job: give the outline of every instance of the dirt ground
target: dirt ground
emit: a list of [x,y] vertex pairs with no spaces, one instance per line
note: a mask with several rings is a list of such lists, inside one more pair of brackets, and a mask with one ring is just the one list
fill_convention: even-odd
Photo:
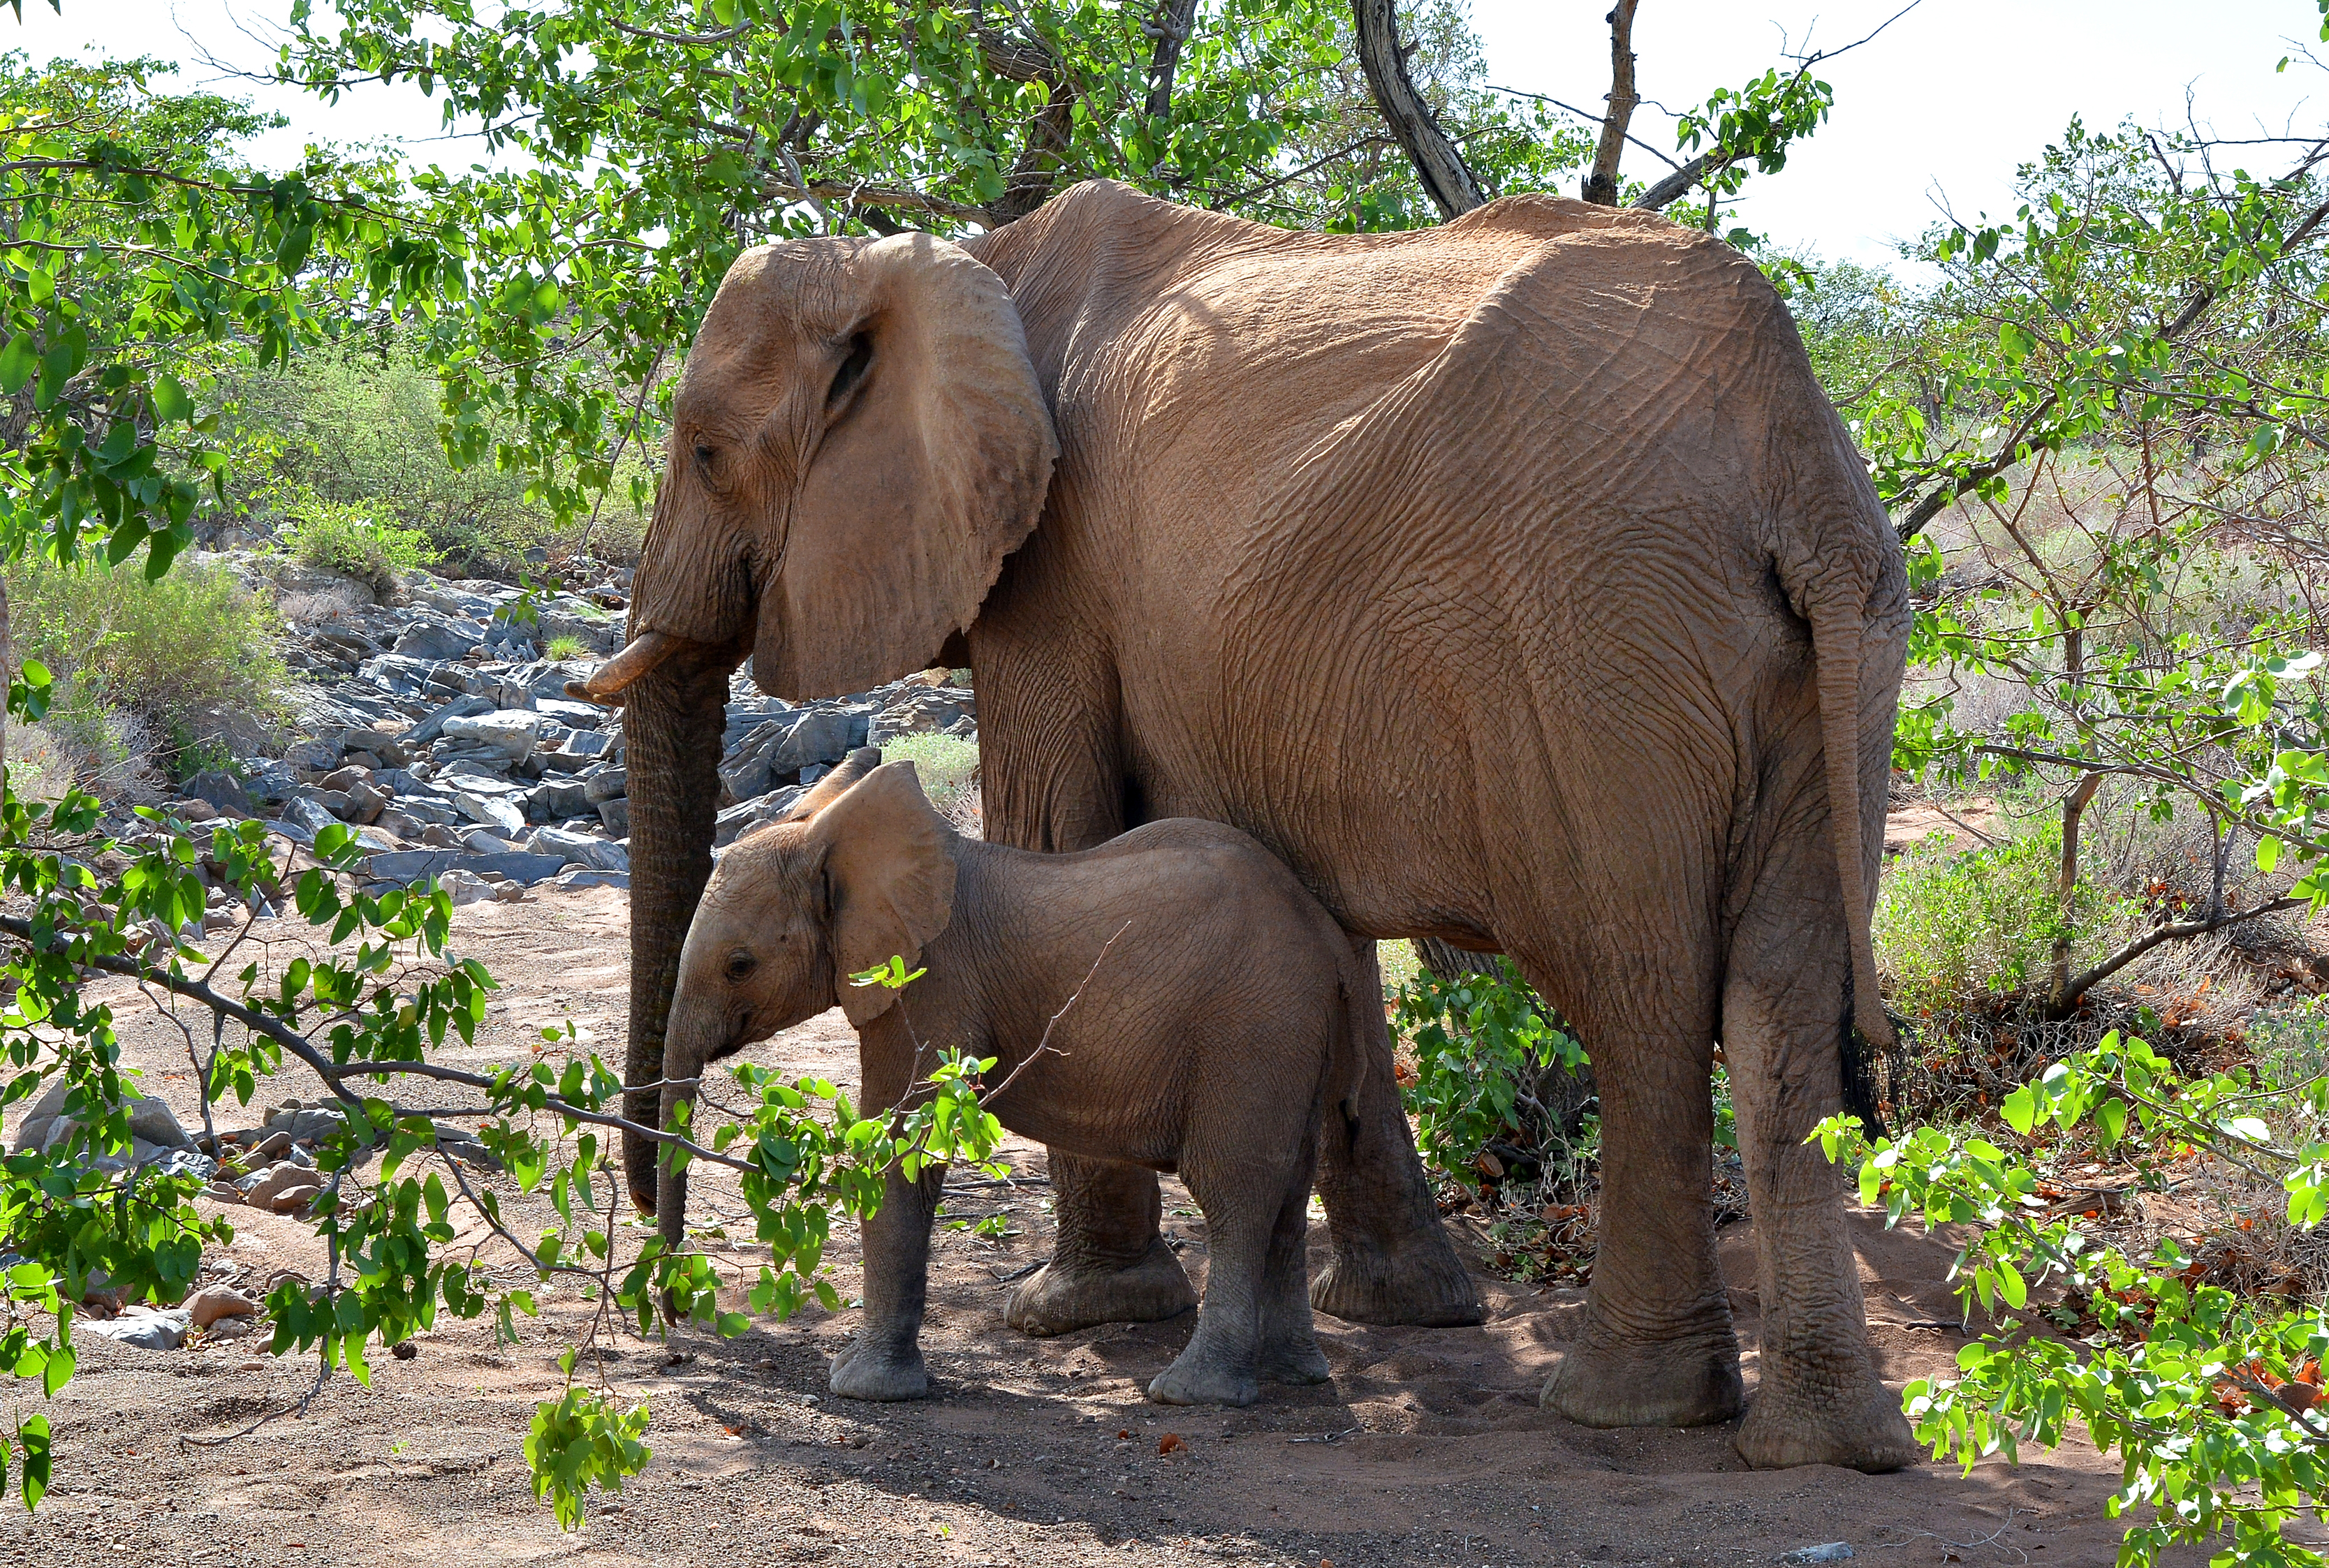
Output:
[[[652,1404],[652,1468],[620,1497],[593,1501],[585,1528],[564,1535],[530,1490],[520,1448],[535,1404],[559,1385],[553,1358],[588,1308],[570,1286],[539,1292],[544,1310],[514,1347],[497,1345],[486,1322],[441,1321],[408,1362],[378,1357],[370,1390],[336,1376],[306,1412],[222,1448],[190,1446],[288,1404],[313,1381],[313,1359],[274,1361],[246,1338],[151,1353],[83,1336],[79,1375],[49,1408],[57,1428],[54,1490],[35,1516],[0,1511],[0,1563],[198,1567],[439,1563],[1165,1564],[1755,1564],[1808,1545],[1843,1540],[1880,1568],[1949,1564],[2104,1568],[2121,1531],[2102,1515],[2115,1469],[2085,1447],[1961,1474],[1939,1465],[1879,1478],[1825,1468],[1752,1473],[1732,1453],[1730,1430],[1596,1432],[1541,1412],[1536,1396],[1584,1307],[1581,1291],[1519,1289],[1483,1277],[1491,1321],[1466,1330],[1382,1329],[1318,1319],[1334,1380],[1315,1390],[1271,1389],[1249,1410],[1162,1409],[1141,1391],[1187,1340],[1194,1317],[1031,1341],[1003,1324],[1008,1282],[1049,1253],[1051,1227],[1042,1150],[1014,1142],[1015,1190],[966,1185],[948,1197],[950,1216],[966,1222],[1007,1208],[1012,1235],[995,1244],[964,1230],[939,1232],[925,1343],[937,1397],[884,1407],[830,1399],[823,1368],[853,1326],[852,1310],[760,1323],[740,1340],[618,1341],[605,1363],[618,1394]],[[601,1047],[619,1048],[626,993],[625,896],[596,889],[457,911],[457,951],[484,960],[506,988],[466,1062],[510,1062],[528,1054],[535,1024],[570,1017]],[[1863,1221],[1856,1230],[1881,1367],[1891,1382],[1946,1369],[1958,1342],[1944,1277],[1951,1248]],[[237,1238],[212,1267],[248,1284],[287,1266],[321,1277],[321,1244],[297,1222],[236,1207]],[[180,1033],[131,996],[121,1009],[127,1056],[192,1125],[199,1117]],[[752,1059],[854,1085],[854,1040],[835,1011],[751,1051]],[[1736,1224],[1721,1240],[1751,1390],[1759,1322],[1750,1233]],[[1205,1232],[1184,1192],[1166,1182],[1168,1231],[1202,1284]],[[851,1296],[861,1276],[853,1231],[831,1249],[835,1284]],[[698,1218],[738,1211],[733,1191],[699,1174]],[[501,1184],[520,1232],[549,1213]],[[269,1101],[317,1092],[288,1075]]]

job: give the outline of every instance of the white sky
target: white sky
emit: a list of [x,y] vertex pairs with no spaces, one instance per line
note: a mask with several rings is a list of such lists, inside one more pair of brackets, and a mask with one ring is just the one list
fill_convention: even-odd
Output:
[[[2010,212],[2012,171],[2057,136],[2073,112],[2105,128],[2131,115],[2145,125],[2183,121],[2188,89],[2196,117],[2228,136],[2275,134],[2329,119],[2329,77],[2299,61],[2277,76],[2275,62],[2320,25],[2309,0],[1926,0],[1872,42],[1821,68],[1837,91],[1834,117],[1779,174],[1750,181],[1741,220],[1787,245],[1809,245],[1827,258],[1886,262],[1895,239],[1912,236],[1934,219],[1943,195],[1962,214]],[[1778,62],[1782,40],[1837,47],[1868,33],[1903,0],[1642,0],[1635,32],[1641,92],[1677,110]],[[181,60],[180,86],[211,81],[185,35],[246,69],[263,69],[269,52],[242,32],[288,10],[279,0],[65,0],[61,17],[42,0],[24,0],[22,27],[0,10],[0,44],[45,57],[97,45],[114,54],[145,53]],[[1598,108],[1609,80],[1605,0],[1470,0],[1493,82]],[[335,106],[258,84],[216,83],[289,115],[294,126],[254,149],[261,164],[288,164],[311,137],[350,142],[401,136],[420,159],[458,167],[473,160],[467,143],[440,141],[437,110],[414,89],[361,89]],[[1664,122],[1646,104],[1635,121],[1636,134],[1665,146]],[[1653,178],[1663,167],[1635,151],[1627,172]],[[2253,168],[2277,168],[2286,152],[2257,148]]]

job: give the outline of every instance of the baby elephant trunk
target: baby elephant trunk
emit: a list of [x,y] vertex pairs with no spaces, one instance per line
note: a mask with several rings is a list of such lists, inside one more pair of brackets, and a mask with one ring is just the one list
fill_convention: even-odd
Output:
[[[669,1130],[680,1105],[693,1106],[700,1065],[706,1056],[694,1032],[683,1025],[670,1031],[665,1060],[666,1081],[660,1094],[659,1124]],[[674,1150],[666,1143],[657,1149],[656,1211],[657,1229],[666,1246],[674,1251],[685,1244],[687,1174],[674,1158]],[[674,1024],[683,1019],[685,997],[674,1009]]]

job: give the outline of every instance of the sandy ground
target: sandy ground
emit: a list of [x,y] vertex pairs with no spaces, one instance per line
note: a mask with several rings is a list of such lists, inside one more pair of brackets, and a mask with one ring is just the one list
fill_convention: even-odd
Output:
[[[1195,1319],[1107,1327],[1040,1342],[1004,1328],[1005,1281],[1049,1253],[1051,1226],[1041,1150],[1014,1143],[1019,1188],[962,1188],[948,1207],[965,1221],[1007,1207],[1014,1233],[999,1243],[941,1230],[924,1342],[938,1395],[920,1404],[874,1406],[829,1398],[824,1364],[852,1330],[853,1311],[759,1323],[740,1340],[618,1341],[604,1365],[618,1394],[651,1404],[655,1463],[621,1498],[593,1501],[586,1527],[564,1535],[530,1490],[520,1447],[536,1401],[556,1394],[555,1356],[589,1308],[570,1287],[542,1292],[543,1318],[503,1347],[485,1323],[441,1322],[408,1362],[378,1357],[372,1388],[335,1376],[306,1411],[223,1448],[189,1446],[286,1404],[312,1382],[313,1360],[274,1362],[246,1340],[148,1353],[84,1337],[80,1374],[49,1408],[57,1427],[56,1487],[36,1516],[0,1512],[0,1563],[128,1565],[502,1563],[1166,1564],[1757,1564],[1808,1544],[1844,1540],[1878,1568],[1954,1563],[2105,1568],[2120,1532],[2102,1513],[2116,1469],[2085,1448],[1962,1474],[1939,1465],[1879,1478],[1825,1468],[1752,1473],[1732,1453],[1730,1430],[1595,1432],[1540,1412],[1536,1395],[1584,1307],[1582,1291],[1523,1290],[1484,1278],[1492,1319],[1468,1330],[1382,1329],[1318,1319],[1334,1381],[1314,1390],[1272,1389],[1250,1410],[1167,1410],[1145,1403],[1142,1387],[1184,1345]],[[524,1057],[538,1022],[570,1017],[601,1045],[618,1049],[625,1001],[626,900],[601,889],[470,906],[456,914],[457,950],[484,959],[506,987],[476,1047],[447,1056],[480,1064]],[[1932,1323],[1957,1316],[1942,1281],[1952,1249],[1863,1221],[1856,1231],[1883,1374],[1895,1382],[1946,1368],[1959,1339]],[[249,1283],[288,1266],[321,1277],[321,1244],[296,1221],[235,1208],[238,1239],[211,1266]],[[127,1056],[192,1124],[198,1114],[180,1034],[129,997],[122,1029]],[[753,1050],[753,1059],[854,1084],[854,1040],[835,1011]],[[1752,1387],[1758,1322],[1751,1235],[1740,1224],[1721,1243]],[[1202,1282],[1204,1226],[1183,1191],[1167,1182],[1167,1227]],[[844,1296],[859,1286],[855,1235],[837,1235],[830,1261]],[[698,1217],[738,1209],[732,1191],[702,1179]],[[502,1185],[521,1231],[548,1212]],[[288,1076],[280,1098],[316,1091]],[[19,1387],[17,1413],[42,1403]]]

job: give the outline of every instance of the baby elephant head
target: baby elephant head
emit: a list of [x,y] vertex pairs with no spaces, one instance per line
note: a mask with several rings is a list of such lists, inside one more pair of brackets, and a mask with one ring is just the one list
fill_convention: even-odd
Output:
[[[848,977],[900,956],[909,966],[949,922],[956,877],[947,828],[923,796],[912,763],[879,764],[879,751],[862,747],[778,821],[741,839],[724,853],[702,897],[683,948],[666,1043],[663,1120],[693,1096],[704,1066],[839,1004],[860,1028],[889,1009],[897,994],[883,986],[853,987]],[[677,1246],[684,1237],[684,1174],[665,1169],[659,1179],[657,1213],[665,1239]]]

